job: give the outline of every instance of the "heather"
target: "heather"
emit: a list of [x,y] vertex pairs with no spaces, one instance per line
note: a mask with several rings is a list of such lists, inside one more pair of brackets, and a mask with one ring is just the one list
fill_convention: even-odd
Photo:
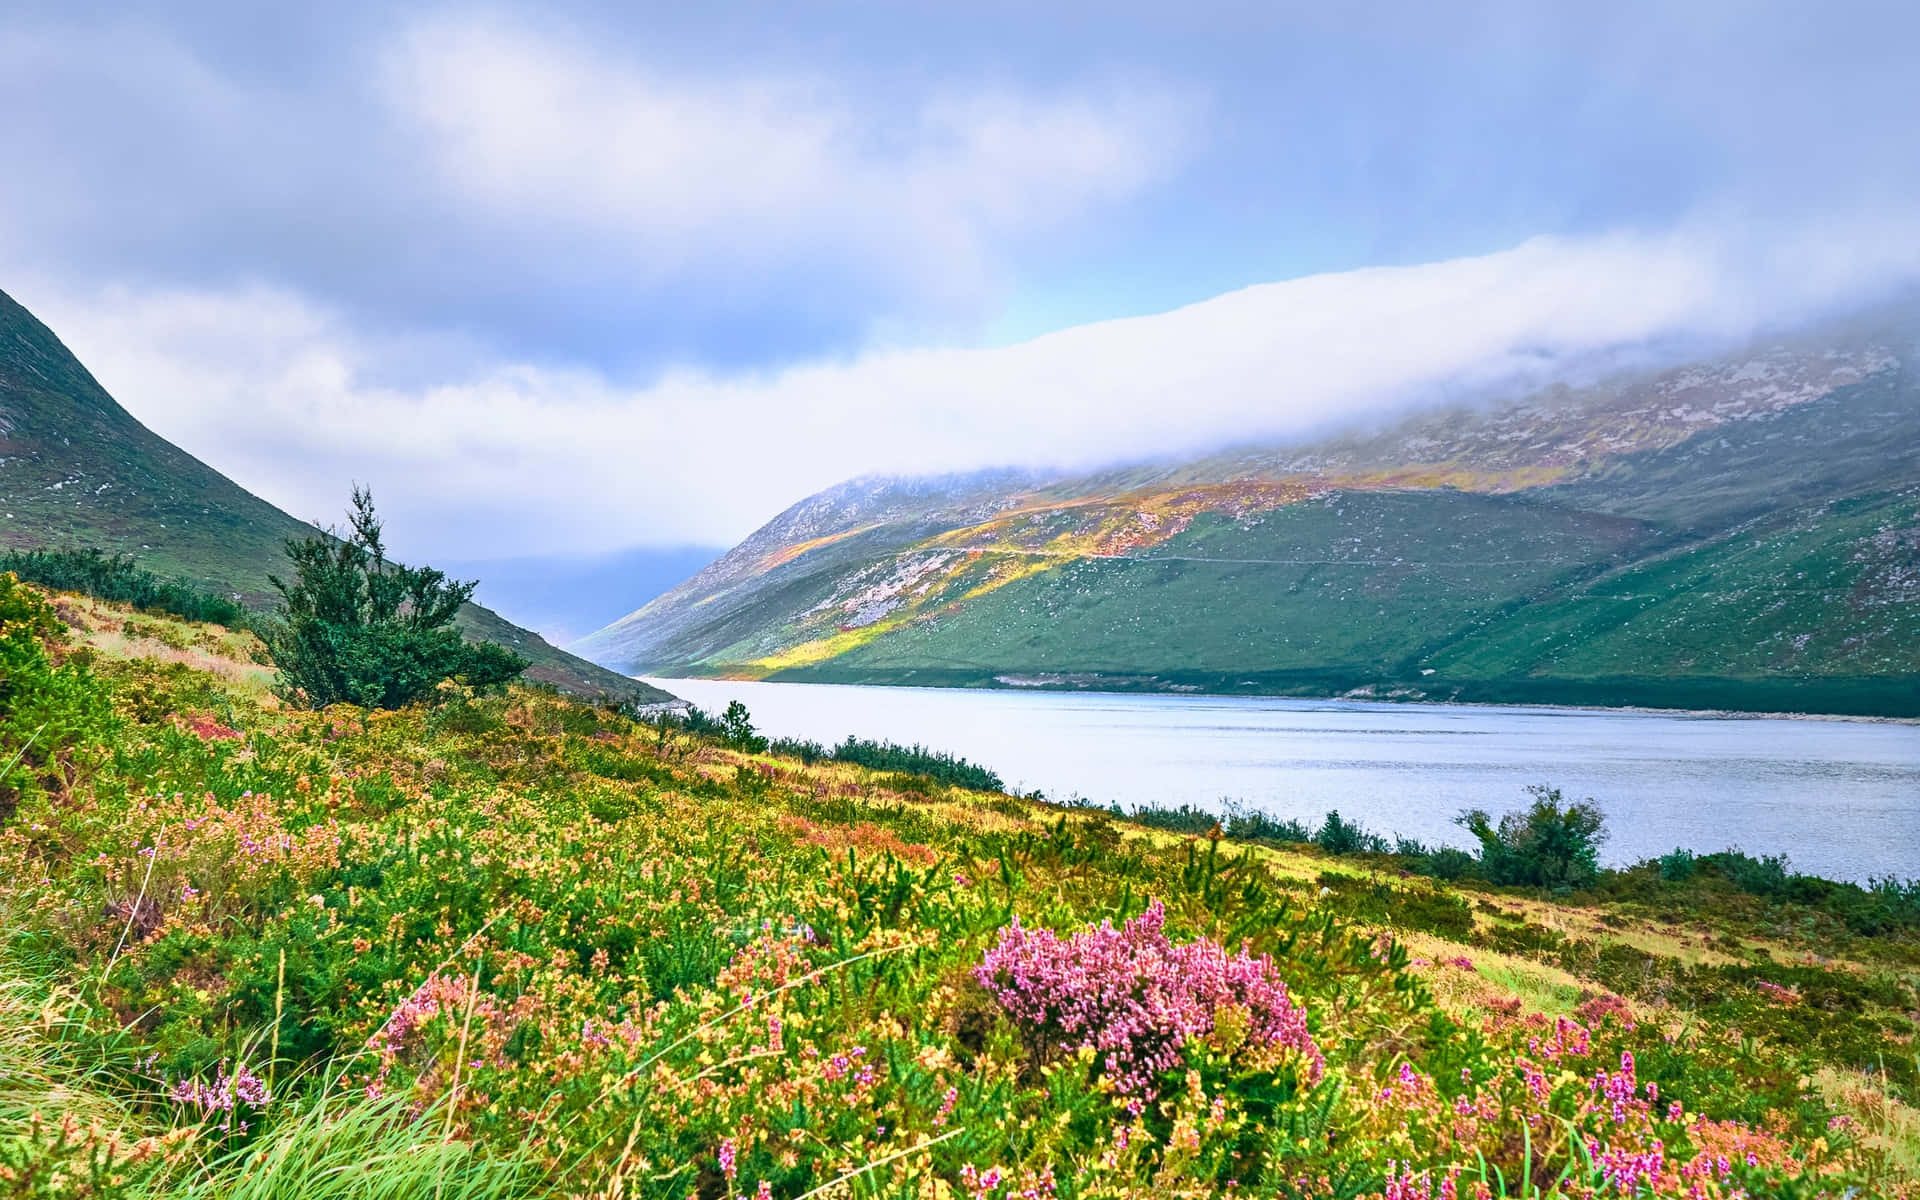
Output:
[[[6,685],[58,717],[58,748],[35,741],[0,840],[0,1196],[967,1196],[1915,1196],[1913,1017],[1920,943],[1910,926],[1853,927],[1806,889],[1745,890],[1713,865],[1604,874],[1583,891],[1428,878],[1371,841],[1343,852],[1162,828],[823,756],[810,763],[518,685],[500,695],[453,687],[401,709],[295,706],[188,664],[118,653],[80,609],[63,621],[29,589],[8,585]],[[0,725],[15,750],[36,730],[10,710]]]

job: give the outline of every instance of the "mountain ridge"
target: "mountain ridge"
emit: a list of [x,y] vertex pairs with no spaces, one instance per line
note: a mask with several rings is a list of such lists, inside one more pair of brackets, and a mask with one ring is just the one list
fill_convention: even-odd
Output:
[[[984,472],[941,481],[853,480],[794,505],[694,579],[577,644],[586,655],[647,674],[978,686],[1024,683],[1100,687],[1920,715],[1920,394],[1912,310],[1896,306],[1673,367],[1412,416],[1378,429],[1300,444],[1239,446],[1186,462],[1138,464],[1076,475]],[[1776,546],[1773,558],[1747,547],[1742,537]]]
[[[52,330],[6,293],[0,290],[0,545],[22,549],[94,547],[130,555],[149,570],[260,605],[274,597],[267,575],[284,569],[283,542],[315,533],[318,527],[288,515],[145,427],[106,392]],[[669,695],[568,653],[480,605],[468,604],[457,619],[465,636],[506,645],[529,659],[528,677],[576,693],[630,696],[648,703],[671,700]]]

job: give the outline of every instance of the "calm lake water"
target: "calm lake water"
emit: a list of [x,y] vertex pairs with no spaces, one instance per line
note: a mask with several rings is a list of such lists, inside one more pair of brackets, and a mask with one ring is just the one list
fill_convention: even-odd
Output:
[[1451,818],[1466,806],[1501,812],[1524,804],[1526,784],[1549,781],[1572,798],[1592,796],[1608,817],[1607,861],[1618,864],[1685,847],[1704,852],[1735,846],[1753,854],[1786,854],[1798,870],[1840,879],[1920,875],[1920,725],[1734,718],[1593,710],[1390,704],[1262,698],[1128,695],[783,684],[673,679],[651,681],[712,712],[740,698],[763,733],[836,742],[849,733],[947,750],[995,769],[1011,788],[1108,803],[1219,806],[1228,799],[1284,817],[1316,821],[1332,807],[1380,832],[1462,844]]

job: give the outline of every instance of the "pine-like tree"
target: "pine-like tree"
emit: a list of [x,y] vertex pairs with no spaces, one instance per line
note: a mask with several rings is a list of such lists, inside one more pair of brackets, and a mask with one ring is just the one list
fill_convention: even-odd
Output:
[[387,560],[380,523],[367,488],[354,487],[348,530],[286,542],[286,552],[293,565],[293,582],[269,577],[283,599],[278,621],[266,633],[267,645],[280,672],[279,695],[292,702],[315,708],[343,702],[370,708],[398,708],[430,696],[448,679],[482,690],[502,687],[526,669],[526,660],[498,644],[465,642],[452,622],[478,583],[455,581],[431,567],[410,567]]

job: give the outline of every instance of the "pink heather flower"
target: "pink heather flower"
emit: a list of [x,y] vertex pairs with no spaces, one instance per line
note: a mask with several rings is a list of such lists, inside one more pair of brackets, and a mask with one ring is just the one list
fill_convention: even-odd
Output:
[[1064,939],[1048,930],[1027,930],[1014,920],[973,973],[977,979],[1042,1048],[1093,1049],[1121,1092],[1151,1097],[1158,1077],[1178,1064],[1185,1043],[1213,1032],[1216,1010],[1231,1003],[1250,1013],[1249,1043],[1290,1047],[1307,1057],[1309,1081],[1319,1081],[1325,1060],[1307,1030],[1304,1011],[1292,1003],[1269,956],[1231,955],[1216,942],[1204,938],[1176,946],[1164,934],[1165,909],[1157,899],[1140,915],[1116,930],[1109,920]]
[[1635,1076],[1634,1058],[1630,1052],[1622,1052],[1619,1072],[1597,1071],[1589,1087],[1596,1099],[1610,1105],[1612,1117],[1616,1125],[1625,1123],[1630,1108],[1645,1109],[1645,1105],[1637,1100],[1638,1085]]
[[1638,1196],[1645,1187],[1653,1186],[1665,1169],[1664,1144],[1657,1139],[1644,1149],[1607,1147],[1602,1149],[1590,1138],[1589,1145],[1595,1166],[1600,1168],[1606,1184],[1626,1196]]
[[729,1185],[729,1190],[737,1174],[737,1153],[734,1139],[728,1137],[720,1144],[717,1154],[718,1164]]
[[980,1172],[970,1164],[964,1164],[960,1170],[961,1181],[966,1190],[970,1200],[983,1200],[999,1188],[1002,1181],[1001,1173],[997,1167],[989,1168],[984,1172]]
[[957,1104],[958,1092],[956,1087],[950,1087],[946,1090],[941,1104],[933,1120],[933,1124],[936,1128],[945,1126]]
[[168,1098],[177,1106],[184,1109],[197,1109],[201,1118],[220,1116],[220,1130],[246,1132],[247,1122],[234,1120],[240,1108],[262,1109],[270,1103],[271,1095],[265,1083],[244,1064],[238,1064],[230,1077],[222,1063],[210,1085],[197,1079],[182,1080],[169,1089]]
[[1399,1164],[1390,1160],[1383,1194],[1384,1200],[1456,1200],[1459,1168],[1452,1168],[1437,1184],[1429,1170],[1415,1172],[1411,1164]]

